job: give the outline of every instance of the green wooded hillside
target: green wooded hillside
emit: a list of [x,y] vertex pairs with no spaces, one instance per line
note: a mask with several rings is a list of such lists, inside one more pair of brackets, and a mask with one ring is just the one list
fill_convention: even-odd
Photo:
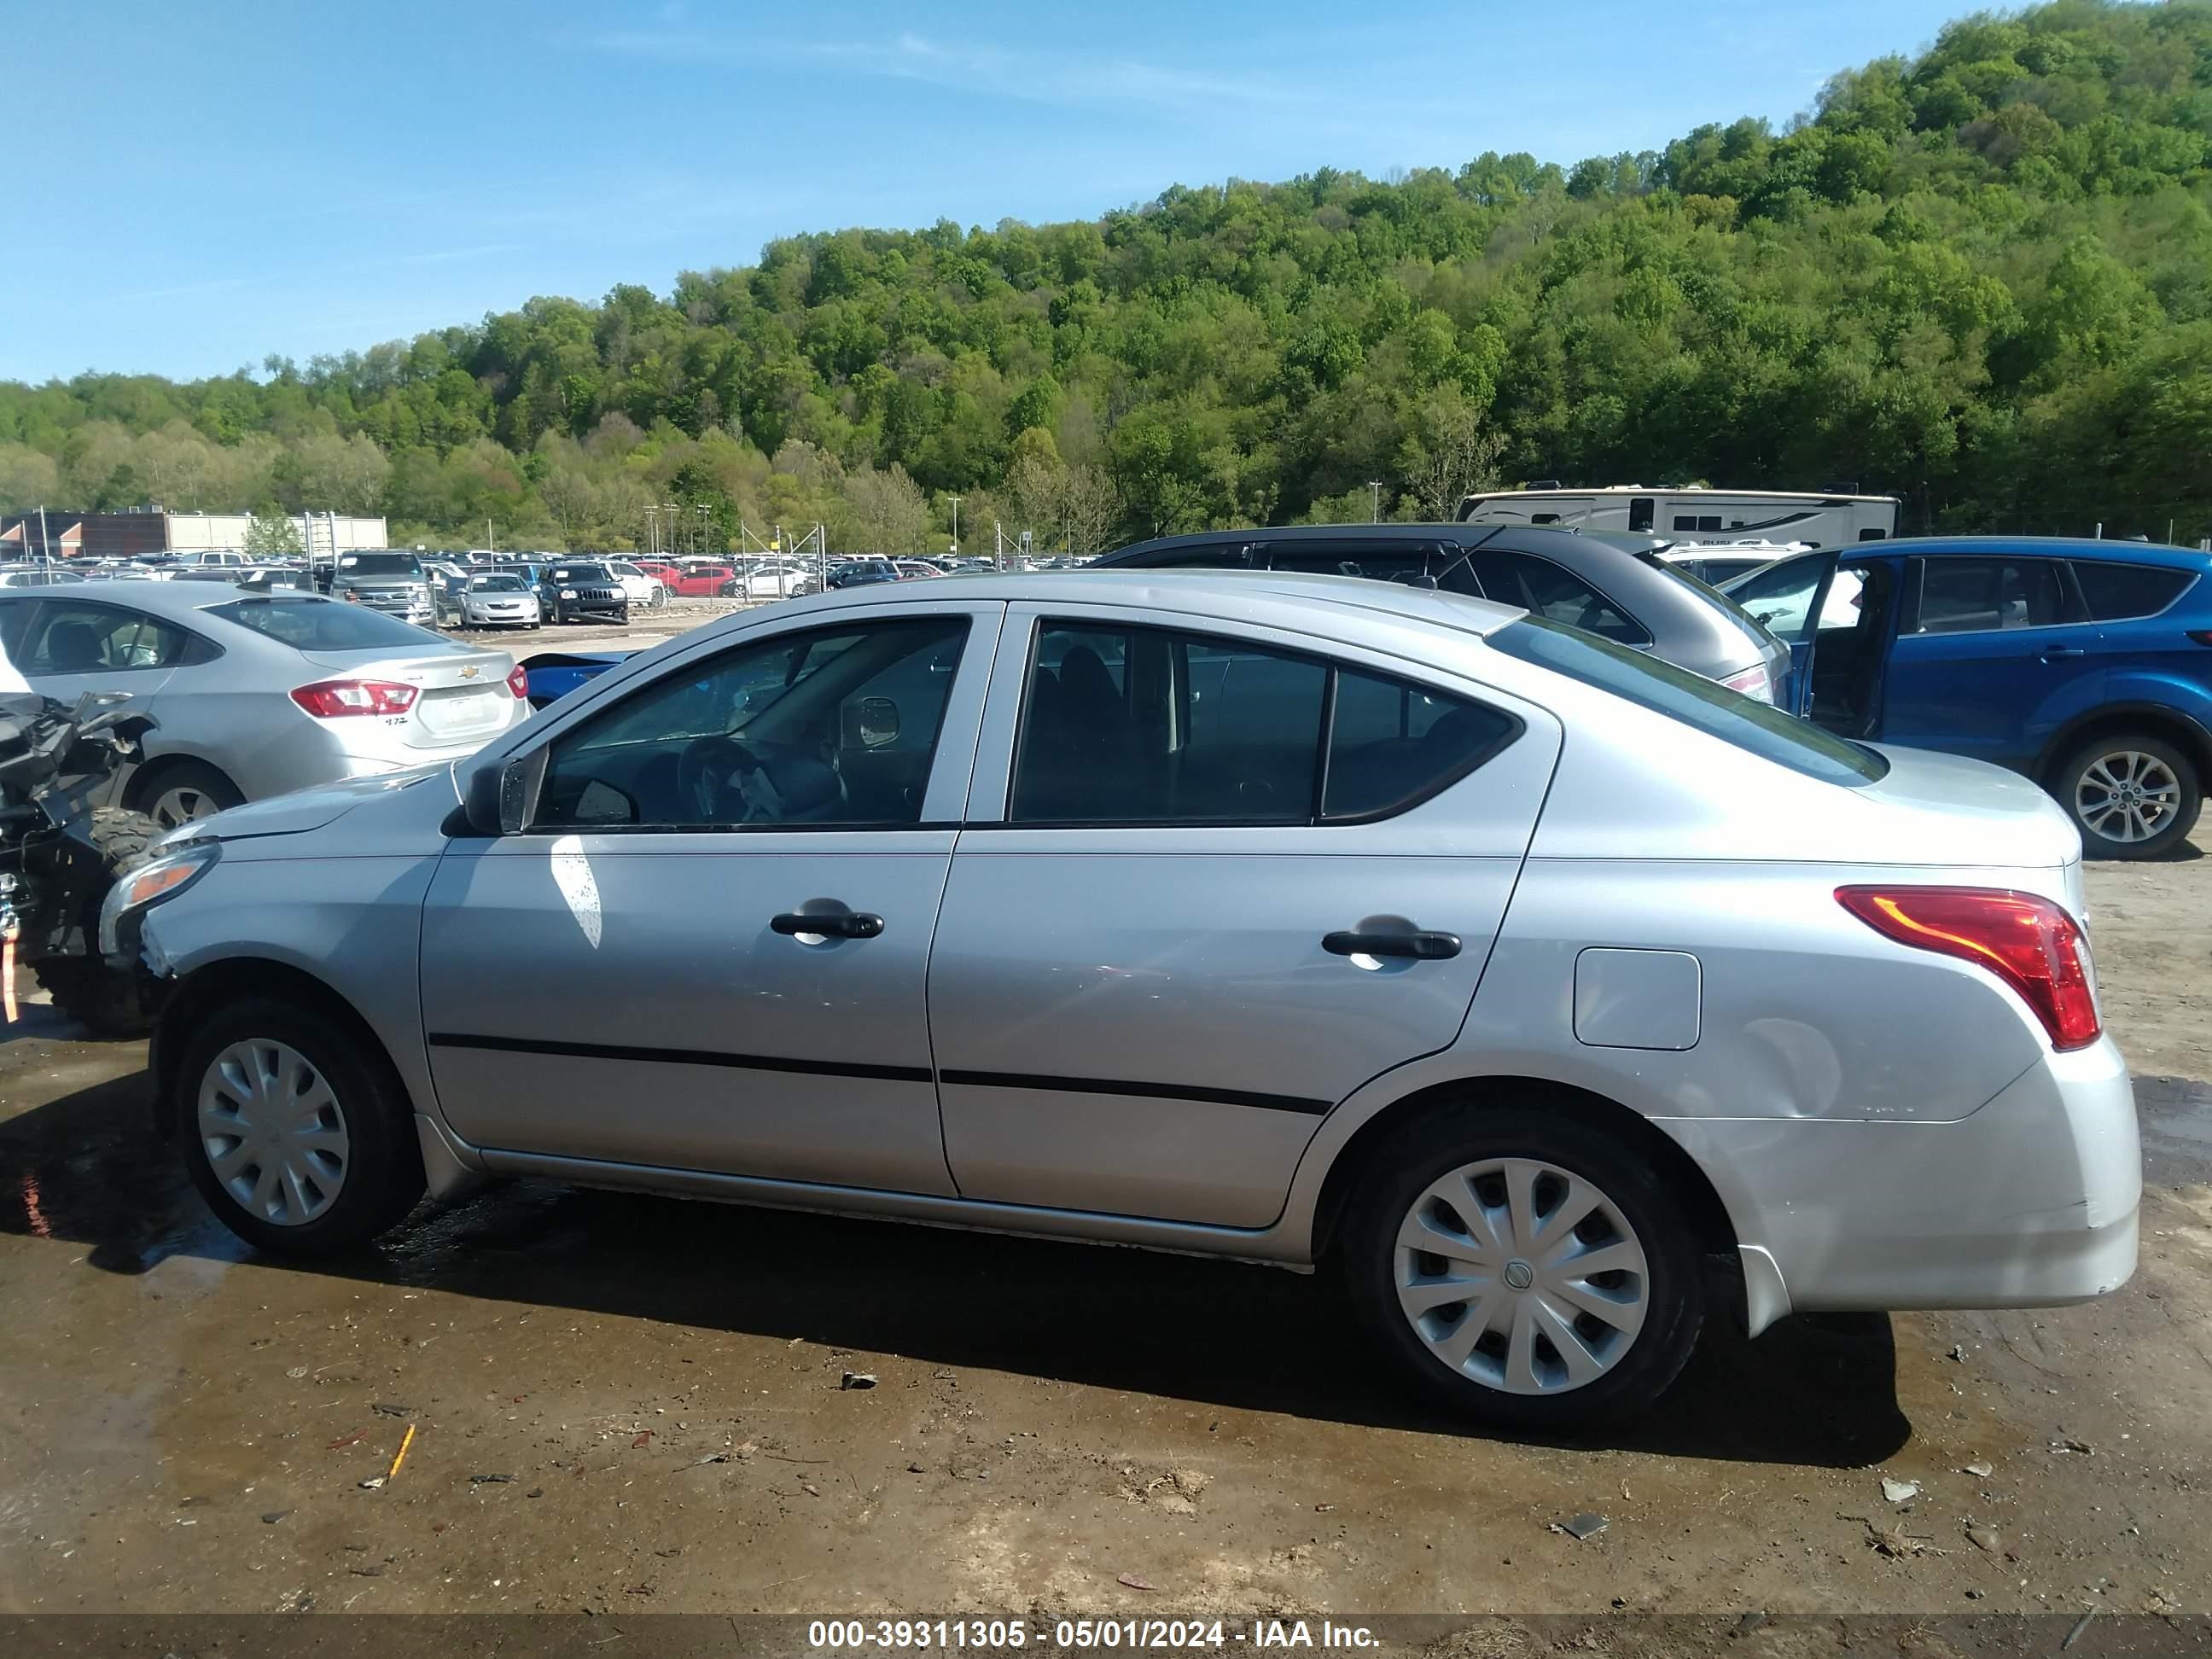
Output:
[[279,504],[389,513],[396,537],[469,544],[492,518],[503,544],[633,546],[649,501],[707,507],[718,548],[738,525],[828,523],[834,550],[941,548],[953,493],[969,546],[995,518],[1085,550],[1175,528],[1368,516],[1371,478],[1396,517],[1445,515],[1462,489],[1534,478],[1815,488],[1839,478],[1905,495],[1911,527],[2212,533],[2212,3],[2059,3],[1954,23],[1924,57],[1885,58],[1834,77],[1805,120],[1780,133],[1755,119],[1690,131],[1661,151],[1558,165],[1496,153],[1384,182],[1326,170],[1284,183],[1181,187],[1091,223],[811,234],[769,244],[757,267],[683,274],[667,295],[624,285],[595,305],[555,298],[405,342],[192,383],[118,374],[0,388],[0,506],[242,507]]

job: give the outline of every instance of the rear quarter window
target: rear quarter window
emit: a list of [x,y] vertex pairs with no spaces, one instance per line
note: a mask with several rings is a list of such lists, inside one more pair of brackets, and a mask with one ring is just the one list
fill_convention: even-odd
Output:
[[2087,619],[2094,622],[2118,621],[2152,617],[2170,607],[2197,579],[2197,573],[2184,569],[2085,560],[2073,561],[2073,571],[2087,609]]

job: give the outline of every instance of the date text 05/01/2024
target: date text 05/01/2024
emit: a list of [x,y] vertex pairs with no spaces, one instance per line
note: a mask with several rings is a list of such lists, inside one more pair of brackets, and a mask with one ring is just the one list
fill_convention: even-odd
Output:
[[1381,1644],[1367,1626],[1323,1620],[1258,1619],[1239,1626],[1216,1619],[1066,1619],[1032,1626],[1027,1620],[967,1618],[935,1620],[817,1620],[809,1623],[808,1646],[820,1651],[872,1649],[1003,1649],[1034,1645],[1060,1649],[1220,1649],[1234,1645],[1265,1650],[1304,1648],[1370,1649]]

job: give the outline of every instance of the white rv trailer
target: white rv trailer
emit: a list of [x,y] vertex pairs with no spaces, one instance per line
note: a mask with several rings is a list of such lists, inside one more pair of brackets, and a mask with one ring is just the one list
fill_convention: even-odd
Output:
[[1638,532],[1679,539],[1767,538],[1827,547],[1893,537],[1900,503],[1896,496],[1831,492],[1754,491],[1621,485],[1573,489],[1547,484],[1540,488],[1468,495],[1457,514],[1462,522],[1556,525],[1561,527]]

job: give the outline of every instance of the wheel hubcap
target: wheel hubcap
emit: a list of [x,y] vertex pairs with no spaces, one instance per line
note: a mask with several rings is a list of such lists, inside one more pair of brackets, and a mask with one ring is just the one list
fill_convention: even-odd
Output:
[[2075,787],[2075,816],[2092,832],[2114,842],[2130,843],[2148,840],[2164,830],[2179,811],[2180,783],[2169,766],[2156,757],[2137,751],[2117,751],[2094,759],[2081,773]]
[[1463,1165],[1435,1182],[1415,1200],[1401,1225],[1395,1250],[1394,1280],[1403,1314],[1428,1349],[1453,1370],[1486,1386],[1516,1395],[1551,1395],[1584,1387],[1613,1370],[1632,1350],[1646,1316],[1650,1274],[1644,1250],[1623,1212],[1599,1187],[1571,1171],[1539,1160],[1500,1158]]
[[222,809],[205,791],[189,787],[179,787],[165,791],[156,798],[149,815],[166,830],[186,822],[210,817]]
[[216,1177],[230,1196],[253,1217],[279,1225],[303,1225],[326,1212],[342,1188],[349,1163],[349,1139],[343,1111],[331,1087],[307,1058],[283,1043],[251,1039],[231,1045],[216,1056],[204,1076],[198,1100],[197,1123],[204,1154]]

